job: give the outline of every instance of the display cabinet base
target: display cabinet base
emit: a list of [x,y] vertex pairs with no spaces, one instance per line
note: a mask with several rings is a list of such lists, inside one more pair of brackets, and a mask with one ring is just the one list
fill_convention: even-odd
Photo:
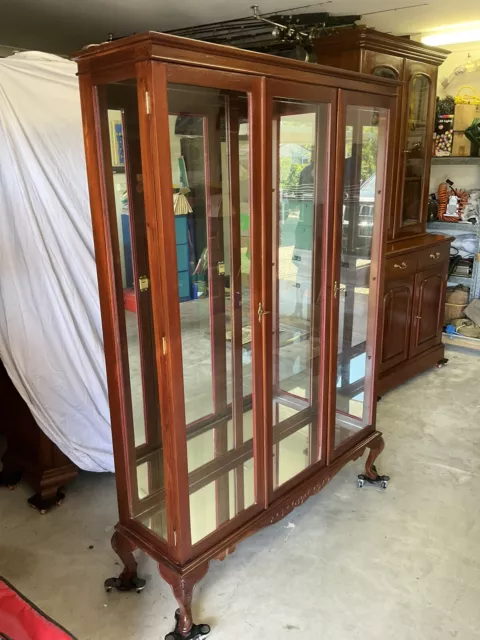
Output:
[[205,624],[196,625],[193,621],[191,608],[194,588],[208,571],[210,561],[214,559],[222,560],[235,550],[236,544],[261,529],[282,519],[311,496],[319,492],[348,462],[358,459],[368,448],[369,452],[365,465],[365,473],[358,476],[358,482],[374,484],[385,488],[391,478],[377,473],[375,462],[385,446],[381,433],[373,432],[329,465],[319,468],[296,486],[273,502],[270,507],[250,520],[222,541],[212,545],[210,549],[182,566],[175,564],[174,558],[166,557],[152,547],[151,542],[142,535],[142,527],[132,520],[118,523],[112,539],[112,547],[124,564],[124,569],[119,578],[110,578],[105,583],[105,590],[110,591],[116,589],[120,591],[143,590],[145,581],[137,577],[137,563],[133,554],[136,549],[140,549],[158,561],[159,574],[168,583],[179,606],[175,615],[176,629],[165,636],[165,640],[199,640],[206,637],[210,632],[210,626]]
[[437,366],[443,366],[447,361],[444,356],[445,348],[443,344],[439,344],[433,348],[415,357],[403,362],[381,374],[378,382],[377,393],[381,395],[404,383],[413,377]]

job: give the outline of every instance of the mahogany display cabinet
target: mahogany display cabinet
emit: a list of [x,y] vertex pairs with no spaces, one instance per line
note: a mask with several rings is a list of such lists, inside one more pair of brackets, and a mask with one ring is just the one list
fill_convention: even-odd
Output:
[[[318,491],[347,463],[370,451],[358,486],[371,482],[386,487],[389,478],[378,474],[373,463],[385,444],[375,425],[376,405],[377,332],[385,256],[384,210],[389,206],[395,112],[399,82],[156,33],[149,33],[86,48],[78,57],[87,164],[106,357],[120,519],[111,543],[126,567],[118,579],[107,580],[106,589],[143,589],[133,554],[139,548],[156,560],[178,603],[175,628],[168,639],[201,638],[210,627],[192,623],[192,592],[213,559],[225,559],[242,539],[279,520]],[[124,308],[125,270],[133,269],[135,305]],[[373,167],[376,172],[368,194],[359,189]],[[119,185],[118,175],[126,175],[126,191]],[[119,219],[129,216],[128,234]]]
[[446,235],[427,233],[426,227],[430,172],[433,143],[438,68],[445,60],[449,52],[408,39],[366,28],[343,29],[331,36],[318,39],[315,46],[319,63],[402,81],[394,137],[394,166],[391,207],[386,212],[388,230],[386,280],[383,298],[383,327],[379,335],[381,355],[378,391],[382,393],[427,369],[445,362],[442,335],[450,240]]

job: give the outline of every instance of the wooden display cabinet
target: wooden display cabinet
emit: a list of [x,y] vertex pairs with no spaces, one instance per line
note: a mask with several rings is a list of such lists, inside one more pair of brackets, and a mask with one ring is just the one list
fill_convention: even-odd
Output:
[[[88,48],[77,56],[107,368],[120,519],[111,543],[126,566],[120,577],[106,582],[106,589],[143,589],[132,551],[139,548],[156,560],[161,574],[171,586],[179,607],[172,639],[204,637],[210,627],[192,623],[192,592],[213,559],[224,559],[242,539],[279,520],[318,491],[347,463],[370,450],[359,485],[369,482],[387,486],[388,476],[379,476],[373,463],[385,444],[375,425],[376,403],[377,332],[385,258],[384,210],[390,206],[397,82],[155,33],[148,33]],[[123,307],[122,247],[112,174],[112,142],[122,145],[126,168],[136,314]],[[188,242],[178,243],[173,202],[176,185],[188,200]],[[183,296],[178,276],[179,246],[189,244],[189,291]],[[376,169],[366,201],[360,194],[367,164]],[[109,127],[110,110],[121,114],[122,133]]]
[[[428,195],[432,151],[438,66],[445,60],[449,52],[407,39],[365,28],[343,29],[339,33],[316,40],[317,59],[320,63],[402,81],[394,138],[394,166],[391,208],[387,210],[388,238],[386,248],[387,264],[383,306],[384,328],[380,334],[382,355],[378,391],[382,393],[407,380],[414,375],[444,361],[444,350],[441,331],[446,287],[446,274],[449,255],[448,239],[444,236],[428,234],[426,230]],[[437,268],[438,279],[424,281],[425,271],[431,267]]]

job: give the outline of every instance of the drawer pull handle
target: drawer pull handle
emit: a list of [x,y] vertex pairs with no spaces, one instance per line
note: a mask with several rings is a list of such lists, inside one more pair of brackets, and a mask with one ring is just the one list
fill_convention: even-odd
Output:
[[438,252],[430,254],[430,259],[436,259],[440,258],[441,255],[440,252]]
[[394,268],[402,269],[403,270],[407,268],[407,264],[404,262],[400,263],[402,264],[394,264]]

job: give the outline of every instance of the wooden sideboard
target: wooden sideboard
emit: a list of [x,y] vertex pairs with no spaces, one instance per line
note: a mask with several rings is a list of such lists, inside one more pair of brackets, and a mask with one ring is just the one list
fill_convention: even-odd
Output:
[[12,382],[2,362],[0,360],[0,396],[2,400],[2,413],[0,421],[0,432],[6,437],[7,447],[2,457],[3,466],[0,472],[0,485],[13,488],[23,477],[36,492],[28,500],[29,504],[44,513],[52,506],[61,502],[65,496],[60,489],[77,476],[78,469],[45,434],[36,423],[29,409]]
[[442,342],[442,332],[450,243],[446,237],[423,236],[414,247],[412,242],[401,241],[393,243],[387,256],[383,302],[383,332],[381,336],[381,358],[379,372],[378,392],[382,393],[441,361],[444,356],[444,348]]
[[379,333],[381,357],[379,391],[383,393],[444,360],[444,348],[441,341],[450,240],[443,235],[430,235],[426,230],[428,195],[435,112],[435,104],[438,66],[447,58],[448,51],[424,45],[409,39],[386,34],[367,28],[343,29],[339,33],[316,40],[316,50],[319,63],[402,81],[399,103],[399,113],[395,124],[394,169],[391,206],[388,212],[388,238],[386,246],[387,263],[384,292],[383,331]]

